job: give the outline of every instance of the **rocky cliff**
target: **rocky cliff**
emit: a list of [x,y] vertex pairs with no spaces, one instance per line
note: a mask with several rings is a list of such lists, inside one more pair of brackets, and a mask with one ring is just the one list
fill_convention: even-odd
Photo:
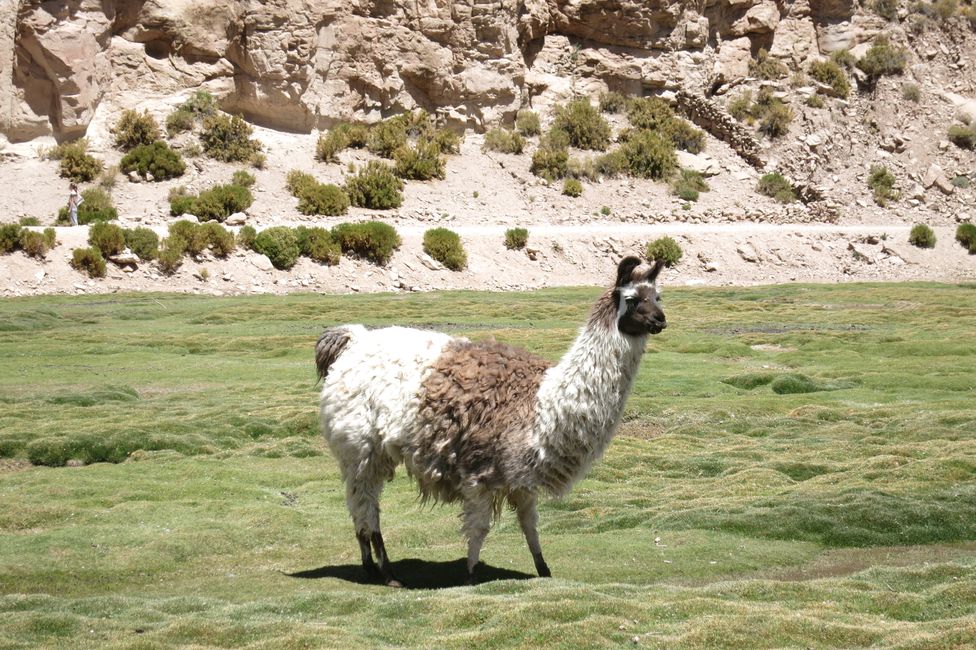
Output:
[[573,93],[612,89],[635,93],[650,87],[706,91],[746,73],[749,60],[761,47],[796,66],[812,56],[867,40],[882,24],[880,18],[855,14],[853,0],[586,0],[236,0],[208,3],[191,0],[82,0],[54,2],[4,0],[0,6],[0,131],[12,142],[47,135],[65,139],[83,135],[100,104],[170,96],[202,85],[220,98],[224,109],[241,113],[254,122],[282,130],[305,132],[342,120],[373,121],[392,113],[420,107],[440,116],[448,123],[477,129],[512,116],[520,107],[547,105]]

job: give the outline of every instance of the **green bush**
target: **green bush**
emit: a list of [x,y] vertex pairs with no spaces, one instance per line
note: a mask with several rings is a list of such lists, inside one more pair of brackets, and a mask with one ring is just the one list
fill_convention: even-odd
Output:
[[677,167],[677,159],[674,147],[671,141],[653,131],[641,129],[620,147],[627,159],[629,172],[632,176],[660,180],[668,178]]
[[949,181],[953,186],[961,189],[967,189],[971,186],[971,182],[968,176],[962,175],[956,175]]
[[18,224],[22,226],[40,226],[41,224],[39,218],[32,216],[23,216],[18,220]]
[[872,0],[869,5],[872,10],[878,15],[891,22],[896,22],[898,18],[899,0]]
[[238,170],[234,172],[233,171],[231,184],[242,187],[249,188],[253,186],[256,181],[255,177],[250,173],[245,170]]
[[890,200],[897,200],[898,196],[898,192],[894,190],[896,180],[893,174],[885,167],[881,165],[875,165],[870,168],[869,176],[867,184],[872,191],[875,202],[880,206],[884,206]]
[[704,150],[705,140],[705,135],[703,131],[693,126],[685,120],[676,118],[670,123],[666,129],[666,133],[676,148],[695,154],[700,153]]
[[357,175],[349,178],[346,184],[346,191],[352,204],[361,207],[371,209],[387,209],[399,207],[402,203],[403,198],[401,193],[403,188],[403,181],[396,176],[393,169],[388,165],[378,161],[370,161]]
[[19,246],[28,256],[36,258],[44,258],[50,247],[48,240],[43,233],[26,229],[20,233]]
[[918,85],[913,83],[906,83],[902,85],[901,92],[902,98],[917,104],[921,98],[921,93]]
[[515,128],[517,133],[524,137],[538,136],[541,132],[541,123],[538,114],[530,110],[524,109],[517,112],[515,122]]
[[22,228],[19,224],[2,224],[0,227],[0,254],[5,254],[13,252],[19,245]]
[[257,252],[268,257],[275,268],[285,270],[290,269],[296,262],[300,254],[297,238],[291,228],[280,226],[265,229],[258,233],[253,246]]
[[552,181],[565,177],[567,173],[568,157],[569,159],[568,151],[564,148],[554,148],[545,146],[541,146],[533,153],[530,168],[531,173],[547,180]]
[[654,240],[648,243],[646,247],[645,254],[646,258],[651,261],[663,261],[665,266],[669,268],[677,264],[680,260],[683,254],[681,247],[673,238],[665,236]]
[[182,108],[178,108],[167,116],[165,123],[167,134],[171,137],[183,132],[191,131],[195,125],[196,117],[194,113],[188,110]]
[[157,257],[157,264],[161,272],[165,275],[172,275],[179,269],[182,264],[186,246],[185,240],[169,236],[161,242]]
[[96,178],[103,168],[103,163],[87,153],[88,142],[84,137],[73,142],[61,144],[53,149],[48,155],[59,161],[59,175],[76,182],[90,182]]
[[43,230],[43,235],[47,244],[49,250],[57,245],[56,232],[54,228],[48,227]]
[[310,189],[316,186],[318,182],[312,174],[295,169],[288,171],[286,178],[286,189],[294,196],[298,198]]
[[73,250],[70,265],[78,271],[87,273],[90,278],[98,278],[105,277],[106,273],[106,262],[97,248],[92,247],[90,248],[82,248]]
[[567,134],[570,145],[578,148],[603,151],[609,146],[611,130],[609,125],[597,109],[592,106],[587,98],[578,98],[571,101],[566,105],[556,108],[553,129],[561,131]]
[[[118,213],[112,202],[110,195],[99,187],[91,187],[81,192],[83,201],[78,208],[78,223],[82,225],[104,221],[111,221],[117,219]],[[61,207],[58,212],[57,223],[62,224],[69,224],[70,220],[67,207]]]
[[215,97],[209,92],[205,90],[197,90],[182,104],[178,108],[178,110],[183,110],[199,118],[204,118],[214,115],[217,111],[217,102]]
[[260,151],[260,143],[252,139],[253,128],[239,116],[230,116],[223,114],[212,114],[204,120],[200,138],[204,152],[212,158],[226,162],[249,162]]
[[505,247],[510,250],[523,249],[527,245],[529,233],[527,229],[523,228],[512,228],[505,231]]
[[786,374],[777,376],[770,384],[772,391],[777,394],[801,394],[821,391],[824,388],[810,378],[801,374]]
[[369,131],[366,146],[371,153],[386,158],[392,158],[394,151],[407,143],[407,130],[411,119],[405,115],[399,115],[387,119],[374,125]]
[[159,249],[159,237],[153,230],[143,227],[139,227],[134,229],[125,229],[124,233],[125,243],[130,250],[142,260],[147,261],[153,260],[157,257]]
[[467,256],[459,236],[454,232],[445,228],[435,228],[425,231],[423,238],[423,250],[431,257],[441,263],[450,270],[457,271],[463,270],[467,263]]
[[599,97],[599,107],[602,112],[612,114],[620,113],[626,109],[628,98],[622,93],[615,91],[608,91],[610,92],[601,93]]
[[300,254],[322,264],[335,265],[339,263],[341,256],[341,248],[328,230],[320,227],[307,228],[300,226],[294,229],[299,246]]
[[141,145],[151,145],[162,137],[159,126],[155,119],[146,110],[141,114],[134,110],[124,110],[113,130],[115,147],[124,151],[129,151]]
[[343,189],[333,184],[325,184],[316,182],[314,185],[303,188],[299,198],[298,210],[303,214],[310,215],[316,215],[337,216],[346,214],[350,205],[350,199]]
[[886,37],[882,35],[875,38],[871,47],[857,63],[857,67],[863,71],[872,82],[882,76],[890,76],[902,74],[907,63],[907,52],[903,49],[892,46]]
[[393,153],[393,157],[395,164],[395,173],[402,178],[412,180],[430,180],[435,178],[443,179],[445,175],[445,165],[438,145],[432,142],[419,141],[415,147],[407,144],[396,149]]
[[909,243],[920,248],[934,248],[936,243],[936,237],[934,232],[930,227],[925,224],[915,224],[911,230],[909,237]]
[[460,152],[460,147],[462,139],[462,135],[449,128],[445,127],[437,130],[421,139],[421,141],[437,147],[438,151],[443,154],[456,154]]
[[752,95],[751,91],[747,89],[735,97],[730,99],[726,107],[727,112],[734,118],[739,121],[746,121],[751,119]]
[[337,154],[348,147],[349,141],[345,130],[337,127],[330,130],[319,137],[316,144],[316,150],[315,159],[325,162],[338,162],[338,158]]
[[821,83],[830,86],[833,90],[836,96],[843,98],[847,98],[850,91],[850,84],[846,74],[842,68],[835,62],[830,60],[816,61],[810,64],[809,72],[810,76]]
[[782,203],[789,203],[797,200],[797,195],[793,186],[789,180],[776,171],[763,175],[760,179],[757,186],[757,191],[762,194],[773,198]]
[[749,74],[754,77],[765,80],[776,80],[785,77],[789,72],[785,65],[776,59],[772,58],[765,49],[759,49],[756,59],[749,62]]
[[976,125],[968,125],[959,124],[950,126],[948,133],[948,139],[958,147],[970,150],[976,149]]
[[963,223],[958,226],[955,236],[956,241],[960,243],[965,248],[967,248],[970,254],[976,254],[976,225],[966,222],[968,223]]
[[368,260],[379,265],[385,265],[392,256],[394,251],[401,245],[401,238],[393,227],[385,223],[372,221],[374,222],[347,223],[336,225],[331,232],[332,236],[339,245],[343,253],[351,255]]
[[596,158],[591,157],[587,158],[572,157],[567,160],[567,170],[566,174],[568,178],[578,180],[588,180],[592,182],[598,181],[600,176],[597,166]]
[[663,132],[667,130],[676,117],[671,107],[662,99],[654,97],[632,99],[627,105],[627,116],[630,123],[635,129],[645,129]]
[[501,128],[493,128],[486,132],[483,147],[484,150],[494,151],[513,154],[521,154],[524,148],[525,142],[524,138],[518,133]]
[[179,153],[173,150],[164,141],[156,141],[150,144],[140,144],[131,149],[121,160],[119,165],[122,172],[127,173],[135,171],[144,178],[148,178],[150,174],[155,182],[181,176],[185,170],[185,165]]
[[562,193],[573,198],[581,196],[583,191],[583,187],[580,181],[574,178],[568,178],[564,181]]
[[205,235],[208,246],[215,256],[219,258],[227,258],[235,248],[235,241],[234,234],[219,224],[211,222],[200,226]]
[[609,178],[613,178],[626,173],[629,167],[629,162],[626,153],[619,147],[595,158],[594,163],[595,170],[600,174]]
[[822,108],[826,105],[824,101],[819,94],[814,93],[814,94],[808,96],[804,103],[808,106],[812,108]]
[[775,139],[788,134],[789,126],[794,117],[793,111],[780,100],[775,99],[763,110],[763,114],[760,120],[758,130],[769,137]]
[[830,60],[847,70],[853,70],[856,66],[857,60],[850,51],[849,49],[843,48],[845,49],[836,50],[830,54]]
[[249,225],[244,225],[239,231],[237,237],[237,242],[240,247],[246,250],[254,250],[254,243],[257,233],[254,227]]
[[231,184],[215,186],[195,196],[179,194],[170,197],[170,211],[173,216],[179,216],[183,214],[192,214],[202,221],[215,220],[221,223],[232,214],[246,210],[253,202],[253,196],[248,188]]
[[708,191],[709,187],[699,172],[688,169],[682,169],[678,175],[672,181],[671,190],[673,194],[686,201],[697,201],[699,197],[699,193],[703,191]]
[[97,222],[90,227],[88,240],[89,244],[98,249],[103,257],[107,257],[117,255],[123,251],[126,245],[124,231],[120,226],[105,222]]
[[[188,220],[178,220],[169,225],[167,238],[164,242],[164,247],[173,250],[179,250],[181,255],[187,253],[194,256],[198,255],[207,249],[209,243],[207,234],[200,225]],[[159,258],[162,259],[162,251]]]

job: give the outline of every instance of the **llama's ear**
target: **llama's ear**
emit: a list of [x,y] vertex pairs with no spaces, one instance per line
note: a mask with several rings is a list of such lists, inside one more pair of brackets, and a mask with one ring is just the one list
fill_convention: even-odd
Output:
[[657,260],[654,265],[650,273],[647,278],[647,282],[654,283],[659,274],[664,267],[664,260]]
[[619,263],[617,272],[616,287],[621,287],[631,282],[633,271],[641,264],[641,260],[637,257],[633,256],[628,256]]

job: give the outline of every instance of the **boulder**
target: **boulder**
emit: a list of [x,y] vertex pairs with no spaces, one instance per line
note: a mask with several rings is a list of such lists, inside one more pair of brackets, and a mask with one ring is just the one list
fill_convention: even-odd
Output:
[[232,214],[224,221],[224,225],[231,226],[238,226],[246,224],[247,215],[243,212],[237,212]]
[[718,175],[722,170],[720,163],[706,154],[694,154],[680,150],[676,152],[680,167],[696,171],[706,177]]

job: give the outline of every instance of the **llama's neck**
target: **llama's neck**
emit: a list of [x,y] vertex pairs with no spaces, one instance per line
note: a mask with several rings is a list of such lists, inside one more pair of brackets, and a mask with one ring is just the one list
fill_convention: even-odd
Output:
[[646,337],[632,337],[621,334],[615,326],[592,322],[581,332],[559,364],[547,371],[538,393],[537,414],[532,440],[537,450],[536,482],[538,486],[555,495],[565,494],[586,472],[590,465],[601,456],[616,431],[644,350]]

